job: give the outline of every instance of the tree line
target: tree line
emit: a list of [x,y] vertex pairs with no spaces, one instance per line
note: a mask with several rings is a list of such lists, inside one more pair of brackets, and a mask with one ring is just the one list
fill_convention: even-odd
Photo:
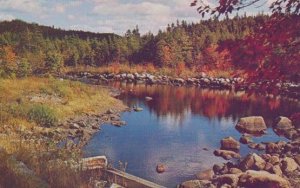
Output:
[[141,35],[138,27],[128,31],[122,36],[107,33],[102,34],[80,31],[67,31],[53,27],[43,26],[18,20],[0,22],[0,77],[7,77],[14,76],[21,77],[33,74],[38,74],[49,73],[58,74],[62,72],[65,67],[90,66],[97,67],[115,64],[140,65],[147,64],[152,64],[156,67],[160,67],[188,69],[196,71],[205,71],[217,69],[230,70],[243,69],[243,56],[239,53],[235,55],[231,52],[230,44],[237,42],[249,35],[256,32],[270,17],[266,15],[260,14],[256,16],[237,15],[230,19],[227,17],[221,20],[216,17],[207,20],[203,20],[198,23],[188,23],[185,21],[178,21],[167,26],[166,31],[159,30],[157,34],[149,33]]

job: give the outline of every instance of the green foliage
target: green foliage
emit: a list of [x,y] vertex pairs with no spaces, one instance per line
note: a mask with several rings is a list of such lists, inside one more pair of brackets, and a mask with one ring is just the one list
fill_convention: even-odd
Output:
[[33,121],[42,126],[49,127],[54,126],[57,122],[58,120],[53,110],[48,107],[44,105],[35,105],[29,110],[28,115],[29,119],[32,121]]
[[[7,65],[1,58],[5,52],[0,50],[0,76],[4,76],[13,73],[18,77],[25,77],[33,73],[60,74],[63,70],[64,66],[100,66],[118,63],[123,64],[145,64],[152,63],[156,66],[174,68],[183,63],[189,68],[204,66],[204,62],[199,60],[206,48],[213,44],[218,44],[228,40],[237,40],[243,38],[251,32],[257,29],[259,25],[269,18],[267,16],[260,15],[255,17],[237,16],[232,19],[217,20],[216,18],[202,21],[196,24],[188,24],[184,21],[169,25],[166,31],[161,31],[155,36],[151,33],[140,35],[138,27],[127,31],[123,37],[112,34],[98,34],[86,32],[72,31],[66,31],[49,27],[31,24],[18,20],[0,22],[0,43],[11,48],[6,48],[6,52],[13,51],[8,59],[14,62],[19,62],[17,67]],[[16,54],[15,61],[12,55]]]
[[60,73],[63,66],[63,58],[61,54],[57,52],[50,52],[48,53],[47,53],[45,61],[45,65],[47,70],[49,70],[49,72],[54,73]]
[[28,61],[27,59],[23,58],[18,64],[17,76],[20,77],[26,77],[31,74],[31,65]]

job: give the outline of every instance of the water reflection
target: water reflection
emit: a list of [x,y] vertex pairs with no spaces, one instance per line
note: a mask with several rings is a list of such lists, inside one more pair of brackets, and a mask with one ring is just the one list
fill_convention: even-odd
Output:
[[[116,82],[112,86],[121,89],[125,94],[120,98],[127,104],[131,106],[136,105],[140,102],[144,103],[146,102],[151,112],[153,112],[159,117],[164,117],[168,119],[172,119],[172,121],[181,122],[185,121],[190,112],[194,115],[204,116],[210,118],[217,118],[221,121],[221,118],[233,118],[234,121],[241,117],[252,115],[259,115],[264,117],[269,120],[280,115],[289,116],[300,108],[299,102],[287,100],[279,100],[276,98],[269,98],[261,96],[249,95],[244,92],[235,92],[227,90],[219,90],[201,89],[194,87],[173,87],[162,85],[158,86],[152,85],[139,85]],[[155,99],[147,102],[144,100],[146,96],[149,96]]]
[[[289,116],[300,109],[299,104],[289,101],[283,101],[255,96],[249,96],[243,92],[237,93],[226,91],[222,91],[194,88],[162,86],[126,85],[119,83],[114,83],[112,86],[123,90],[124,92],[120,97],[129,107],[138,106],[144,109],[142,112],[127,112],[123,113],[122,118],[127,122],[127,126],[119,128],[109,125],[104,125],[101,131],[95,135],[84,149],[86,156],[107,155],[111,163],[118,167],[118,161],[128,162],[127,172],[169,187],[174,187],[179,183],[186,180],[194,178],[194,174],[202,170],[212,167],[213,164],[223,162],[223,160],[212,155],[213,150],[220,147],[220,139],[230,135],[239,140],[241,135],[234,127],[239,117],[254,115],[260,115],[264,116],[269,126],[274,118],[279,115]],[[284,139],[275,135],[273,131],[269,128],[266,135],[253,139],[257,142],[264,141],[276,141]],[[156,173],[155,168],[158,163],[164,163],[167,167],[167,171],[162,174]],[[240,152],[243,156],[248,153],[250,149],[246,146],[242,144]],[[150,101],[144,100],[147,95],[154,99]],[[207,147],[208,151],[202,150]]]

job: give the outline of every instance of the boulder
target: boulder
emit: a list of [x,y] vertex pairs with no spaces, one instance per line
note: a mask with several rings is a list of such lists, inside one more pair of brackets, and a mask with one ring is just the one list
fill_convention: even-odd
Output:
[[271,170],[271,172],[279,176],[283,176],[281,175],[283,174],[281,169],[279,165],[274,165]]
[[281,166],[283,171],[286,172],[291,172],[295,171],[298,167],[298,165],[293,158],[287,157],[285,157],[281,162],[282,166]]
[[300,154],[298,154],[294,156],[294,160],[298,163],[299,166],[300,164]]
[[240,142],[243,144],[247,144],[251,142],[252,141],[252,137],[249,135],[245,134],[244,133],[240,139]]
[[229,174],[237,174],[242,173],[242,170],[241,170],[237,168],[230,168],[229,170]]
[[292,122],[289,118],[281,116],[277,118],[275,122],[275,124],[273,128],[280,130],[283,130],[290,129],[294,128],[292,124]]
[[268,172],[264,171],[259,171],[249,170],[240,176],[239,180],[238,185],[244,187],[255,187],[274,188],[290,188],[290,183],[285,179],[275,174],[272,174]]
[[224,159],[228,160],[234,158],[239,158],[241,157],[240,154],[237,153],[233,151],[225,150],[215,150],[214,153],[214,155],[223,157]]
[[281,149],[280,145],[279,145],[275,143],[274,143],[270,142],[272,143],[267,143],[266,146],[266,153],[272,154],[273,153],[280,153]]
[[232,187],[237,187],[239,180],[239,178],[240,174],[226,174],[218,176],[212,181],[217,183],[217,187],[220,187],[225,184],[230,185]]
[[239,142],[234,139],[235,138],[229,137],[227,137],[221,140],[221,149],[226,150],[233,150],[235,151],[240,149],[240,145]]
[[242,161],[241,160],[240,167],[243,171],[251,169],[257,170],[261,170],[264,169],[265,165],[266,165],[266,161],[261,157],[258,155],[254,153],[255,154],[251,154],[247,155]]
[[72,129],[80,129],[80,127],[77,123],[73,123],[71,124],[70,124],[69,128]]
[[210,181],[204,180],[190,180],[185,182],[184,182],[177,187],[182,188],[214,188],[217,187],[213,185]]
[[197,179],[200,180],[212,180],[212,179],[214,175],[214,171],[211,169],[207,170],[206,170],[196,174]]
[[240,118],[240,119],[237,124],[235,128],[241,132],[243,132],[251,134],[260,134],[264,133],[267,128],[267,127],[263,118],[264,117],[258,116],[250,116],[252,117],[248,117]]
[[156,167],[157,174],[158,173],[162,173],[166,171],[166,166],[163,164],[158,164]]

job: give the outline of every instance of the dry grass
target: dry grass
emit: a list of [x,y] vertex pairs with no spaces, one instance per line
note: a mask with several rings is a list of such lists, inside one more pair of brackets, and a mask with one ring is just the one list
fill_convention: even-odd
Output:
[[[76,148],[68,149],[56,147],[59,140],[53,138],[44,138],[38,131],[48,129],[53,131],[61,129],[55,125],[69,118],[86,113],[93,114],[98,114],[106,111],[111,108],[123,107],[123,104],[118,100],[110,96],[108,90],[97,86],[93,86],[71,81],[51,78],[40,78],[33,77],[24,79],[0,79],[0,149],[3,148],[8,156],[14,156],[18,161],[22,161],[40,177],[48,182],[52,187],[75,187],[81,183],[79,174],[62,161],[77,160],[80,158],[80,149]],[[0,161],[0,172],[5,168],[6,174],[1,174],[2,177],[6,175],[10,178],[3,184],[0,178],[0,187],[10,182],[14,182],[20,187],[18,183],[20,175],[11,170],[7,162],[2,160]],[[51,166],[49,162],[58,161]],[[45,122],[50,124],[45,125]]]

